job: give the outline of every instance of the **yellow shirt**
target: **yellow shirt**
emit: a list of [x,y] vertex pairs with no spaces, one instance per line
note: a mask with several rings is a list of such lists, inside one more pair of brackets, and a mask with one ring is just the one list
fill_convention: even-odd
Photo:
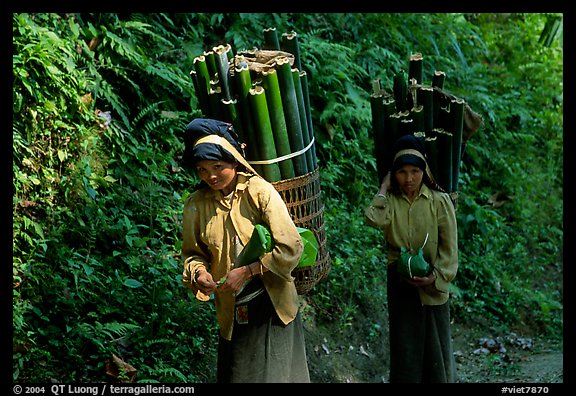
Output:
[[402,246],[415,253],[422,246],[428,233],[428,239],[423,250],[425,259],[433,266],[436,277],[435,284],[419,288],[420,299],[423,305],[437,305],[445,303],[448,299],[449,285],[456,275],[458,266],[457,226],[455,213],[453,205],[448,194],[433,190],[422,184],[419,194],[412,203],[404,194],[398,195],[388,192],[385,196],[376,195],[365,211],[366,224],[384,229],[388,251],[387,262],[391,264],[397,261]]
[[[226,199],[221,192],[206,187],[191,193],[185,204],[183,216],[183,237],[182,256],[184,260],[183,282],[196,293],[198,300],[206,301],[210,298],[197,289],[195,282],[196,272],[203,268],[209,271],[216,282],[226,275],[234,266],[235,255],[234,236],[236,234],[243,246],[249,241],[255,225],[259,223],[268,223],[275,245],[274,249],[261,257],[260,261],[269,271],[260,276],[280,319],[286,324],[290,323],[296,316],[299,306],[299,299],[291,272],[297,265],[303,250],[303,244],[300,236],[280,195],[270,183],[260,177],[240,172],[232,199]],[[227,340],[231,339],[234,321],[234,309],[235,297],[230,293],[221,293],[215,292],[215,306],[221,334]]]

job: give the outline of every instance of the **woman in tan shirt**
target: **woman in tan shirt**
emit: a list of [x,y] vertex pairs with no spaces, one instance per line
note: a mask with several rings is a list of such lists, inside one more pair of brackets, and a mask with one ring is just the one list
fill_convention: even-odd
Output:
[[[201,180],[201,187],[189,195],[185,204],[183,218],[183,241],[182,254],[184,261],[183,283],[194,292],[197,299],[207,302],[213,294],[220,333],[217,372],[217,382],[309,382],[303,330],[299,309],[299,299],[291,272],[297,265],[303,250],[302,240],[280,195],[270,183],[258,175],[241,154],[242,149],[230,124],[210,119],[195,119],[186,127],[186,147],[183,161],[196,169]],[[259,260],[244,266],[234,266],[237,256],[250,239],[255,224],[268,224],[274,243],[274,250],[261,256]]]
[[[389,381],[393,383],[404,382],[456,382],[455,364],[452,347],[449,305],[449,285],[456,275],[458,266],[457,227],[454,207],[448,194],[440,191],[430,173],[422,142],[414,135],[404,135],[394,145],[391,170],[383,179],[379,191],[365,211],[367,225],[383,228],[387,250],[387,287],[389,316],[390,376]],[[409,278],[401,275],[398,270],[398,260],[402,249],[414,254],[422,247],[424,259],[433,267],[432,272],[427,276]]]

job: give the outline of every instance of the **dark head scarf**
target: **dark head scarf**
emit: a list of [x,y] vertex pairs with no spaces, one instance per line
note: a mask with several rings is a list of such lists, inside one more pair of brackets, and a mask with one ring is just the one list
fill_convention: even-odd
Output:
[[425,148],[421,139],[413,135],[409,134],[401,137],[396,141],[393,147],[393,161],[391,169],[394,172],[404,165],[412,165],[417,167],[426,172],[427,163],[425,159]]
[[185,148],[183,156],[183,161],[186,166],[195,166],[198,161],[205,160],[225,161],[231,163],[239,164],[239,170],[246,171],[255,175],[260,176],[251,166],[244,157],[242,146],[237,140],[237,136],[231,124],[216,120],[198,118],[189,123],[185,131]]
[[[404,165],[412,165],[421,169],[424,173],[423,182],[425,183],[431,188],[441,191],[444,191],[436,182],[427,163],[425,146],[422,139],[410,134],[401,136],[395,143],[392,150],[393,154],[391,168],[391,172],[392,174]],[[393,187],[398,187],[395,177],[391,177]]]
[[213,143],[207,143],[195,144],[199,139],[211,135],[217,135],[227,140],[239,153],[243,152],[241,145],[238,141],[238,137],[231,124],[213,119],[199,118],[193,120],[187,125],[184,136],[185,148],[183,157],[185,165],[194,166],[198,161],[207,160],[225,161],[231,163],[238,163],[233,153],[220,145]]

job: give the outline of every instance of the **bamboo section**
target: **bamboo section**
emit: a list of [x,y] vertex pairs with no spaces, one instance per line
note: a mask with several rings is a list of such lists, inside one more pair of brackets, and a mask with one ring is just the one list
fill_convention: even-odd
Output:
[[405,117],[400,119],[400,135],[402,136],[412,134],[414,134],[415,130],[414,121],[412,118]]
[[208,94],[208,99],[210,106],[210,117],[216,119],[220,119],[220,120],[224,118],[224,114],[223,110],[221,106],[221,88],[215,84],[211,81],[211,87]]
[[209,74],[209,79],[213,79],[218,73],[216,64],[215,57],[213,50],[208,50],[203,52],[203,54],[207,67]]
[[222,93],[223,99],[228,101],[232,99],[230,84],[229,62],[228,55],[229,51],[231,51],[231,47],[228,43],[226,46],[221,45],[213,48],[214,57],[218,78],[220,85]]
[[394,123],[392,116],[395,113],[396,105],[394,98],[390,96],[384,98],[383,102],[384,108],[385,125],[384,150],[385,156],[384,160],[385,166],[386,171],[389,171],[390,159],[392,155],[392,150],[394,142],[398,139],[399,135],[398,130],[398,125],[393,125]]
[[428,136],[424,138],[428,159],[428,164],[431,172],[433,176],[437,183],[439,183],[439,164],[438,155],[437,136],[430,137],[432,136]]
[[[312,120],[311,107],[308,86],[308,79],[306,71],[301,71],[300,74],[302,85],[303,94],[306,113],[306,117],[308,125],[308,129],[310,140],[314,140],[314,133]],[[313,160],[312,169],[316,169],[318,165],[317,164],[316,147],[314,142],[311,147],[312,159]]]
[[449,192],[454,192],[458,191],[458,184],[460,169],[462,147],[461,149],[463,132],[464,110],[464,100],[460,99],[451,100],[451,118],[452,122],[451,129],[453,136],[452,159],[453,157],[452,184],[452,188]]
[[[257,86],[249,90],[249,99],[257,137],[258,145],[258,155],[257,160],[263,161],[274,160],[277,156],[272,128],[269,115],[266,98],[263,86]],[[268,164],[261,164],[264,173],[263,175],[265,179],[271,182],[275,182],[281,180],[281,176],[280,169],[277,163],[270,163]]]
[[416,107],[413,107],[410,111],[410,115],[413,121],[413,129],[414,133],[420,132],[421,133],[425,132],[424,111],[424,106],[420,105]]
[[202,114],[206,115],[206,111],[209,107],[206,91],[204,87],[201,88],[198,82],[198,78],[196,70],[190,70],[190,74],[198,102],[198,104],[202,112]]
[[446,77],[445,73],[441,71],[435,71],[433,76],[432,83],[432,87],[437,87],[435,88],[443,89],[444,82]]
[[[263,86],[265,90],[268,105],[268,109],[273,133],[276,150],[279,156],[285,156],[291,153],[287,129],[280,91],[277,72],[274,68],[270,70],[263,72]],[[283,179],[295,178],[295,174],[292,159],[287,159],[279,162],[280,171]]]
[[434,92],[432,87],[421,86],[417,92],[418,102],[423,108],[423,116],[424,126],[422,130],[427,133],[430,133],[434,127],[433,101]]
[[196,77],[196,82],[198,87],[197,94],[200,104],[203,105],[203,113],[207,116],[211,116],[210,105],[208,94],[210,90],[210,76],[207,64],[206,59],[203,55],[196,57],[193,61],[194,72]]
[[[237,104],[237,100],[231,100],[221,99],[221,103],[223,111],[223,120],[233,125],[240,124],[238,117]],[[235,130],[239,137],[242,133],[242,130]]]
[[263,49],[270,50],[280,50],[280,45],[278,36],[277,31],[275,27],[271,27],[263,29],[264,40]]
[[394,76],[393,81],[393,90],[396,106],[397,111],[403,111],[408,108],[407,101],[407,82],[405,78],[405,75],[402,71]]
[[387,157],[385,151],[386,147],[385,138],[386,134],[385,111],[383,95],[379,91],[379,89],[374,91],[370,98],[371,105],[372,125],[372,134],[374,141],[374,154],[376,161],[376,165],[378,176],[378,180],[381,181],[388,171],[386,164],[386,159]]
[[[252,81],[247,63],[245,62],[240,62],[236,68],[233,78],[233,84],[237,93],[237,104],[240,111],[239,118],[241,123],[235,124],[235,128],[239,125],[241,125],[242,134],[241,138],[246,144],[247,157],[250,159],[254,159],[258,157],[257,143],[256,136],[255,127],[251,113],[249,101],[250,91],[252,87]],[[254,169],[259,173],[263,175],[261,166],[257,165],[253,165]]]
[[421,53],[415,53],[410,56],[409,64],[408,81],[415,80],[417,84],[423,84],[423,57]]
[[[302,88],[302,84],[300,78],[300,74],[298,69],[293,68],[292,73],[296,95],[301,127],[302,127],[303,147],[306,148],[310,145],[311,141],[311,137],[308,128],[308,123],[306,115],[306,111],[303,92]],[[306,162],[308,171],[312,171],[315,168],[311,150],[307,149],[305,153],[306,158]]]
[[434,129],[437,139],[437,153],[438,161],[437,166],[438,170],[438,184],[447,192],[452,192],[452,171],[453,167],[452,162],[452,134],[444,129]]
[[437,119],[435,123],[435,129],[442,129],[448,131],[450,130],[451,124],[450,107],[449,105],[445,106],[441,106],[439,110]]
[[[292,152],[297,152],[304,149],[304,142],[296,92],[290,64],[288,58],[284,57],[277,60],[277,66],[279,85],[282,96],[282,100],[291,148]],[[308,173],[306,156],[303,153],[293,158],[296,177]]]
[[282,34],[281,49],[294,55],[294,62],[293,66],[301,71],[302,69],[299,46],[298,43],[298,34],[293,31],[291,32]]

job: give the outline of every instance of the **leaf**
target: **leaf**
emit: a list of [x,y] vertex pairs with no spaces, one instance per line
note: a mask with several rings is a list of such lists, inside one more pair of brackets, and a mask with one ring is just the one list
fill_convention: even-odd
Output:
[[64,161],[67,157],[67,152],[64,150],[58,150],[58,156],[61,162],[65,162]]
[[132,278],[128,279],[127,279],[124,281],[124,285],[131,288],[139,288],[143,286],[143,283],[140,282],[134,279],[130,279]]
[[94,188],[88,187],[86,190],[89,196],[93,199],[95,199],[96,194],[96,190],[92,189]]

